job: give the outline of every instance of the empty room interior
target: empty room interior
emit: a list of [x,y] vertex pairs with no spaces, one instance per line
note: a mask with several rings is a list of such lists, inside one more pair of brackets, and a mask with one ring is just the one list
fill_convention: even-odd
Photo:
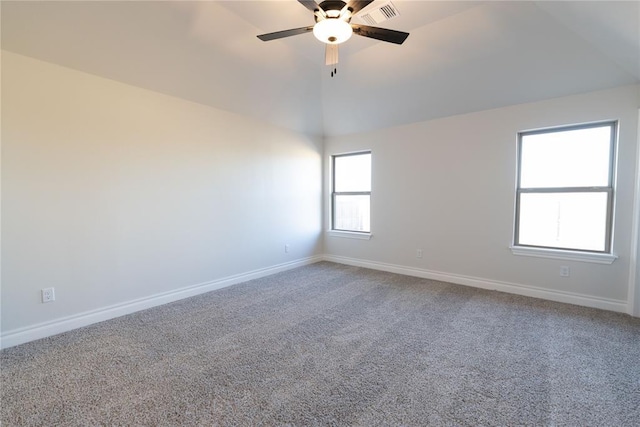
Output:
[[1,211],[0,422],[4,425],[456,425],[498,425],[637,426],[640,422],[640,12],[639,1],[292,1],[2,1],[1,6]]

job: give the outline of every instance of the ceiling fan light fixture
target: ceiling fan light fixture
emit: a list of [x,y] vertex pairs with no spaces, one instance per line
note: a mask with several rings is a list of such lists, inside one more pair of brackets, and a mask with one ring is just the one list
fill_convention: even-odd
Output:
[[339,44],[348,40],[353,35],[353,30],[350,24],[339,18],[327,18],[316,23],[313,29],[314,36],[321,42],[329,44]]

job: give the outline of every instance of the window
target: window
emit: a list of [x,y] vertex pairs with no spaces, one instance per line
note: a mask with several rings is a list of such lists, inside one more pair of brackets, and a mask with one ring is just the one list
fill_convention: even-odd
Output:
[[348,154],[332,156],[332,230],[366,233],[370,233],[370,206],[371,184],[371,152],[361,152]]
[[515,246],[522,246],[590,252],[611,253],[611,241],[613,201],[614,152],[616,131],[616,122],[609,122],[519,133],[518,142],[518,178],[516,199]]

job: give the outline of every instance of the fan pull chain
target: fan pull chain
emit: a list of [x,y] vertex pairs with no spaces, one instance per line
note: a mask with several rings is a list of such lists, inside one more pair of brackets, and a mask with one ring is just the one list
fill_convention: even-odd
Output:
[[337,74],[337,65],[339,57],[338,56],[338,44],[326,44],[325,61],[326,65],[331,66],[331,70],[330,74],[332,78]]

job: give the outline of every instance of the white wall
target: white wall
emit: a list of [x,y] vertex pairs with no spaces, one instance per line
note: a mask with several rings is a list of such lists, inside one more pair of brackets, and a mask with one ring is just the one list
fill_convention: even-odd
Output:
[[[2,336],[76,315],[195,285],[313,257],[321,253],[322,158],[321,141],[258,121],[4,51],[2,61]],[[45,304],[40,303],[40,288],[55,287],[56,302]],[[284,245],[290,244],[290,252],[285,254]]]
[[[630,308],[634,311],[629,311],[629,313],[636,317],[640,317],[640,259],[636,259],[636,266],[635,279],[631,283],[634,287],[633,296],[634,294],[635,301],[631,302],[633,305]],[[640,242],[640,230],[637,236],[638,241]],[[637,196],[640,197],[640,191]]]
[[[372,149],[372,237],[370,241],[325,236],[325,253],[337,260],[465,283],[622,311],[626,310],[630,263],[631,233],[639,104],[638,85],[617,89],[561,98],[418,123],[368,133],[328,138],[325,142],[325,186],[329,190],[329,159],[332,154],[368,149]],[[620,120],[619,132],[614,251],[620,257],[611,265],[516,256],[509,251],[514,225],[514,214],[517,131],[609,119]],[[571,278],[561,278],[558,272],[562,264],[571,267]],[[325,230],[328,226],[329,193],[325,192]],[[416,259],[417,248],[424,249],[424,258]]]
[[635,227],[635,231],[636,239],[635,244],[632,244],[632,261],[630,270],[629,287],[629,308],[628,313],[636,317],[640,317],[640,107],[638,113],[639,123],[637,139],[638,149],[636,153],[636,195],[635,208],[633,216],[634,223],[632,229]]
[[[322,143],[307,136],[241,116],[6,52],[2,52],[2,237],[1,328],[3,340],[13,344],[79,325],[70,320],[90,313],[89,320],[108,307],[140,308],[136,302],[205,283],[221,283],[249,272],[269,272],[311,260],[322,253],[321,212],[323,182],[325,187],[325,230],[328,226],[329,161],[322,176]],[[510,107],[325,140],[324,159],[332,154],[372,148],[373,152],[372,239],[368,241],[325,237],[325,254],[341,261],[359,261],[378,268],[398,267],[405,272],[433,277],[435,273],[460,283],[506,285],[548,291],[543,297],[568,296],[568,301],[615,308],[627,303],[639,103],[637,86]],[[520,130],[608,119],[620,119],[619,159],[614,250],[619,257],[611,266],[515,256],[507,249],[512,240],[516,134]],[[40,288],[55,286],[57,301],[40,304]],[[559,278],[559,265],[571,266],[571,278]],[[415,249],[424,249],[424,259],[415,259]],[[103,318],[123,312],[112,309]],[[285,255],[283,245],[290,244],[291,252]]]

